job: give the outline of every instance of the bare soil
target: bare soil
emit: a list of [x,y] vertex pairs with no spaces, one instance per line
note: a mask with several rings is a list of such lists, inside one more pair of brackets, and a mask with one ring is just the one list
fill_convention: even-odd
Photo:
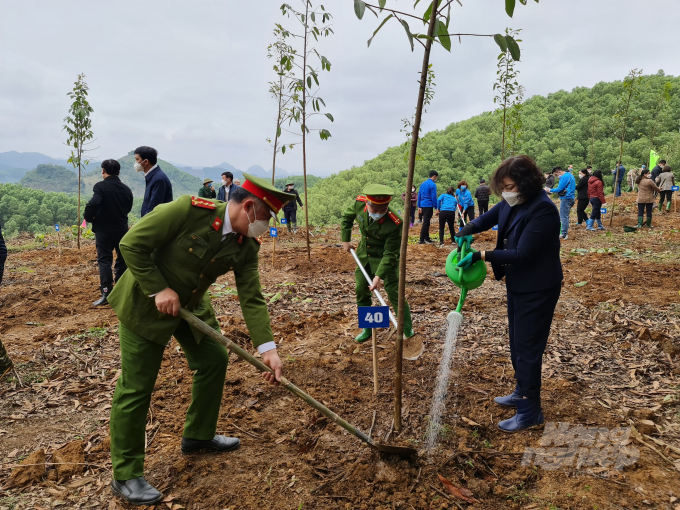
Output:
[[[299,509],[570,508],[677,508],[680,496],[680,237],[677,214],[656,214],[653,229],[624,235],[622,225],[635,223],[634,211],[615,218],[612,230],[594,233],[572,227],[562,251],[565,278],[544,360],[543,405],[547,421],[611,428],[633,426],[641,435],[628,445],[640,449],[639,461],[620,471],[607,469],[555,470],[520,465],[525,448],[538,446],[543,428],[507,435],[495,426],[514,412],[495,405],[492,397],[509,393],[515,385],[508,350],[504,284],[490,279],[467,298],[437,450],[423,451],[432,394],[445,334],[446,316],[457,304],[459,291],[445,276],[444,264],[452,245],[409,245],[407,291],[416,330],[425,343],[425,352],[418,361],[404,361],[403,429],[393,429],[394,338],[391,330],[378,333],[380,392],[374,396],[371,344],[356,345],[352,338],[357,334],[353,258],[340,250],[338,228],[315,228],[310,263],[307,259],[303,232],[280,235],[273,258],[271,240],[264,241],[260,254],[261,279],[286,377],[372,437],[386,443],[413,446],[421,451],[413,460],[379,455],[283,389],[266,386],[253,367],[232,355],[217,431],[242,438],[242,448],[229,454],[182,456],[179,450],[184,414],[191,399],[191,372],[175,340],[167,347],[147,422],[146,478],[167,495],[157,509]],[[129,508],[111,495],[108,426],[111,398],[119,372],[117,319],[110,307],[94,308],[90,304],[99,296],[94,244],[87,240],[81,250],[66,245],[61,256],[53,243],[42,249],[23,249],[14,240],[0,294],[0,335],[16,365],[23,387],[10,373],[0,383],[0,509],[53,508]],[[233,276],[226,275],[213,290],[213,302],[225,334],[254,352],[235,296]],[[12,487],[10,476],[20,461],[43,450],[48,469],[24,474],[35,481]],[[496,232],[487,232],[474,240],[477,249],[492,249]],[[459,490],[463,497],[452,495],[438,474]],[[625,197],[622,205],[632,211],[633,199]]]

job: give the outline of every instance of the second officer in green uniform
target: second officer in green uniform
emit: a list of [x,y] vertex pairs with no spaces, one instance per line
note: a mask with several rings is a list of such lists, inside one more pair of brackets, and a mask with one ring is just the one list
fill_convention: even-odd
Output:
[[[398,302],[398,274],[399,256],[402,234],[401,219],[390,203],[395,192],[389,187],[379,184],[369,184],[363,190],[364,195],[358,196],[355,202],[342,214],[342,224],[341,239],[343,243],[343,248],[347,253],[353,247],[351,241],[352,230],[355,220],[359,225],[361,240],[356,250],[357,255],[362,265],[372,279],[372,286],[368,285],[359,267],[355,272],[356,287],[355,287],[357,306],[372,306],[372,291],[384,287],[395,310]],[[409,306],[405,302],[404,329],[404,336],[408,338],[414,335]],[[371,338],[371,329],[364,329],[354,340],[360,344]]]

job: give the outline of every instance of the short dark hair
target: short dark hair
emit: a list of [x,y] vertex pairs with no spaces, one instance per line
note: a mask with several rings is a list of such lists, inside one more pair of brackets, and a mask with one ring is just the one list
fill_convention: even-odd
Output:
[[592,165],[587,165],[586,169],[588,170],[592,169]]
[[596,170],[592,173],[592,177],[598,179],[604,184],[602,173],[600,170]]
[[432,170],[430,171],[429,172],[429,176],[430,178],[434,176],[438,176],[439,175],[437,171],[433,170]]
[[141,146],[134,150],[134,154],[138,154],[142,160],[147,160],[153,165],[157,164],[157,159],[158,151],[148,146]]
[[672,170],[670,166],[669,165],[665,165],[663,169],[662,168],[662,172],[671,172]]
[[585,174],[587,177],[589,174],[588,169],[586,168],[584,169],[580,169],[579,172]]
[[666,160],[662,160],[664,159],[660,160],[656,163],[659,164],[664,163],[662,164],[666,165]]
[[221,176],[223,176],[227,178],[232,180],[233,182],[233,173],[228,171],[226,171],[222,173]]
[[454,188],[452,187],[448,187],[446,191],[446,193],[450,195],[454,195]]
[[112,176],[116,176],[120,174],[120,164],[117,160],[113,159],[107,159],[101,163],[101,167],[107,174]]
[[565,171],[559,166],[555,166],[552,171],[553,174],[557,172]]
[[502,162],[490,179],[490,187],[496,195],[501,196],[503,189],[503,180],[508,177],[515,182],[524,201],[530,200],[543,190],[544,177],[541,171],[535,162],[526,155],[511,157]]
[[468,185],[468,183],[466,181],[462,180],[458,182],[457,188],[460,189],[463,185],[467,187]]

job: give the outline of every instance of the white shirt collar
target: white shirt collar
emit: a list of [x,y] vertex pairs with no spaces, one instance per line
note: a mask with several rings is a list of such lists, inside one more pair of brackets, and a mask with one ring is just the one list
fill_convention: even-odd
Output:
[[158,168],[158,166],[156,163],[152,168],[147,171],[145,175],[147,175],[151,173],[154,169]]
[[229,206],[228,202],[225,211],[225,215],[223,223],[222,239],[224,240],[227,235],[234,232],[232,228],[231,222],[229,216],[228,210]]

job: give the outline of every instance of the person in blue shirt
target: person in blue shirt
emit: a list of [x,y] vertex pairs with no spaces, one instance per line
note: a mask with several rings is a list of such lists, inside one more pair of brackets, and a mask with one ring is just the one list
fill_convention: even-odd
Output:
[[557,193],[561,200],[559,212],[561,223],[561,233],[559,237],[562,241],[568,239],[569,219],[570,211],[575,202],[575,189],[576,185],[574,175],[570,172],[565,172],[561,167],[557,166],[553,168],[553,172],[559,179],[557,187],[552,189],[546,188],[546,191],[550,193]]
[[417,199],[418,211],[423,217],[419,244],[429,244],[433,243],[429,234],[430,224],[433,212],[437,205],[437,190],[436,181],[438,178],[438,172],[432,169],[429,173],[429,178],[420,185]]
[[172,187],[170,180],[157,164],[157,150],[147,146],[142,146],[135,149],[134,154],[135,160],[134,167],[137,172],[144,172],[146,184],[144,196],[141,211],[142,217],[152,211],[158,204],[173,202]]
[[458,183],[456,191],[456,197],[458,200],[460,216],[461,216],[460,225],[462,229],[463,223],[462,219],[463,217],[466,223],[475,219],[474,201],[471,192],[469,191],[467,182],[463,180]]
[[450,232],[452,245],[454,244],[455,228],[455,218],[458,202],[454,195],[454,187],[449,187],[446,192],[437,199],[437,208],[439,211],[439,242],[440,246],[444,244],[444,234],[446,223],[448,225]]
[[612,170],[612,174],[616,181],[616,187],[615,196],[620,198],[621,194],[622,183],[625,177],[626,169],[620,162],[618,168],[618,175],[617,173],[617,169]]

